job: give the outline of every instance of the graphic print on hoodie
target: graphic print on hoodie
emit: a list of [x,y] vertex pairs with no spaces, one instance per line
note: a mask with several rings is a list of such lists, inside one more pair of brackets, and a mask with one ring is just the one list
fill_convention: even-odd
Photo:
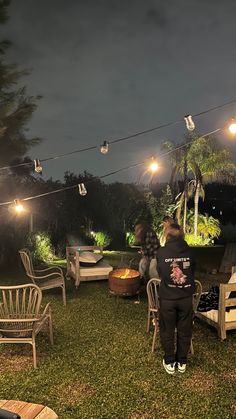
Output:
[[177,262],[174,260],[171,265],[172,269],[171,277],[174,283],[178,285],[182,285],[186,283],[187,277],[180,268]]
[[165,299],[176,299],[188,297],[193,294],[195,289],[193,273],[193,267],[194,265],[191,250],[185,241],[181,238],[173,238],[166,243],[166,245],[158,250],[157,259],[158,270],[161,281],[160,288],[160,296]]

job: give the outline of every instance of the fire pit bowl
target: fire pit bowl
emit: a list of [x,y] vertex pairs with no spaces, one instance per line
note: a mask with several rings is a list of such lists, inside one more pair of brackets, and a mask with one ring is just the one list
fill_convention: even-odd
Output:
[[109,289],[110,293],[119,296],[133,296],[138,294],[141,286],[140,276],[139,272],[133,269],[125,268],[119,268],[121,269],[116,269],[109,273]]

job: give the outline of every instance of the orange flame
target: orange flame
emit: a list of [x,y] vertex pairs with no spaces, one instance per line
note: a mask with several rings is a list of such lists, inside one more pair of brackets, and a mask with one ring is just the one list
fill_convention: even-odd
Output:
[[126,269],[124,274],[120,276],[121,279],[125,279],[129,277],[130,271],[129,269]]

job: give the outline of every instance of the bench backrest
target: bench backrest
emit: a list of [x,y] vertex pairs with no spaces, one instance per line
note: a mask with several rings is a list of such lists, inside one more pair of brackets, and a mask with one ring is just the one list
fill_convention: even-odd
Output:
[[233,297],[227,296],[231,294],[231,292],[235,292],[236,294],[236,283],[228,284],[230,283],[226,284],[220,284],[219,304],[219,311],[221,311],[224,315],[226,307],[232,307],[236,306],[236,297]]

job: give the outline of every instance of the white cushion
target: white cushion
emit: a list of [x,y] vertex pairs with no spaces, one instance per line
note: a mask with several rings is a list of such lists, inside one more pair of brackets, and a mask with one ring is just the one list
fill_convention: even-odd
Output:
[[[218,323],[218,310],[211,310],[207,312],[203,312],[200,314],[207,318],[217,323]],[[236,309],[231,309],[228,313],[226,310],[225,315],[225,321],[228,322],[236,321]]]
[[83,251],[79,253],[79,261],[83,263],[94,264],[95,264],[100,261],[103,257],[101,254],[97,253],[95,253],[87,251]]
[[[104,275],[104,278],[109,275],[109,274],[113,269],[114,268],[105,261],[103,259],[102,261],[95,265],[90,267],[84,267],[80,268],[80,276],[85,276],[89,277],[90,276],[92,277],[98,275],[96,276],[100,276]],[[75,262],[71,262],[70,265],[70,270],[73,275],[76,275],[76,267]]]

